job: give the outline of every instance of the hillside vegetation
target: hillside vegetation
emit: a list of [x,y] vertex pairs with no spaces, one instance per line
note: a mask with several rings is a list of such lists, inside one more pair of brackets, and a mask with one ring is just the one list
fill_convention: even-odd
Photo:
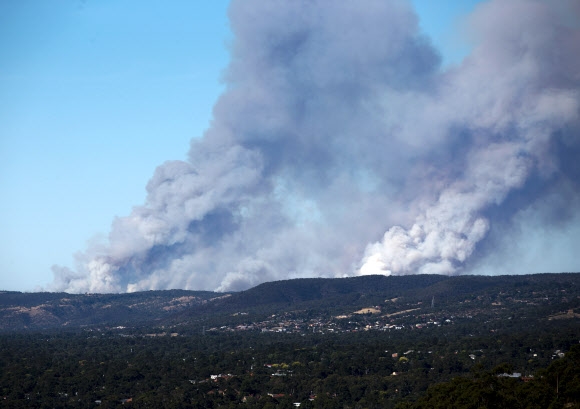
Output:
[[124,294],[88,295],[0,293],[0,407],[13,408],[74,407],[204,408],[221,407],[273,408],[335,408],[574,408],[580,405],[580,273],[513,276],[480,277],[415,276],[397,277],[376,276],[338,279],[302,279],[266,283],[246,291],[228,294],[174,290]]

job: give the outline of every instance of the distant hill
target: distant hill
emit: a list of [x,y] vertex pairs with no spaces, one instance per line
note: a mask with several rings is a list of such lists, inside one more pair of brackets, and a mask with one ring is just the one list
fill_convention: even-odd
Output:
[[409,275],[405,276],[386,276],[378,275],[343,278],[317,278],[286,280],[264,283],[250,289],[219,299],[205,305],[205,308],[224,312],[264,307],[278,309],[308,307],[312,308],[353,307],[382,302],[386,299],[403,298],[408,302],[431,302],[435,297],[438,305],[442,303],[454,303],[464,299],[467,294],[475,297],[492,296],[503,293],[507,294],[535,292],[553,289],[566,288],[580,290],[580,273],[549,273],[545,274],[488,276]]
[[440,275],[425,275],[393,276],[374,275],[368,276],[341,278],[309,278],[277,281],[264,283],[243,292],[233,293],[230,297],[222,299],[216,302],[213,308],[218,308],[226,311],[238,309],[245,309],[263,306],[274,307],[296,307],[306,304],[323,307],[346,305],[353,305],[361,297],[380,300],[402,296],[406,296],[418,290],[428,288],[440,282],[448,281],[451,277]]
[[198,306],[224,294],[203,291],[167,290],[165,291],[152,291],[122,294],[75,294],[42,292],[38,293],[0,292],[0,330],[45,329],[64,327],[78,327],[92,325],[118,325],[130,323],[136,324],[154,322],[184,309]]
[[[139,325],[161,325],[166,322],[173,325],[221,315],[226,316],[238,311],[267,313],[304,309],[331,311],[336,314],[386,303],[392,299],[403,299],[407,304],[427,307],[436,303],[437,307],[454,306],[475,300],[482,306],[501,303],[503,298],[510,299],[541,297],[565,297],[572,308],[580,305],[580,273],[562,273],[506,276],[462,276],[420,275],[398,276],[368,276],[344,278],[317,278],[288,280],[264,283],[245,291],[230,293],[179,290],[151,291],[126,294],[81,294],[0,292],[0,331],[32,330],[94,326]],[[384,304],[385,312],[389,307]]]

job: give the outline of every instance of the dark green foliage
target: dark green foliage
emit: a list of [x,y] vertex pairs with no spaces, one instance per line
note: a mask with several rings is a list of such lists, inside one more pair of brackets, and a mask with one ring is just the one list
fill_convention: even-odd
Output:
[[[55,334],[13,334],[0,337],[0,407],[84,407],[100,399],[103,407],[115,407],[123,399],[131,398],[133,407],[268,407],[288,407],[295,402],[302,402],[305,408],[336,407],[391,408],[396,406],[417,408],[522,407],[563,407],[559,404],[579,402],[580,347],[575,345],[561,358],[554,358],[546,369],[537,371],[534,380],[525,383],[518,379],[498,377],[498,373],[520,368],[516,361],[495,365],[495,359],[476,363],[461,352],[473,342],[472,338],[452,337],[445,346],[428,345],[418,331],[416,339],[377,332],[365,332],[331,335],[313,334],[305,336],[291,334],[231,333],[170,337],[120,336],[115,330],[96,335],[88,331]],[[512,336],[512,345],[528,342],[535,348],[534,341],[555,327]],[[555,331],[560,343],[550,344],[550,353],[573,340],[579,335]],[[410,346],[422,344],[428,349],[404,354]],[[449,370],[448,359],[461,364]],[[393,350],[406,358],[392,357]],[[210,375],[221,375],[214,380]]]
[[[323,279],[295,280],[265,284],[255,289],[221,298],[224,294],[173,291],[115,295],[89,295],[0,293],[4,329],[13,325],[21,330],[0,334],[0,407],[13,408],[75,407],[226,408],[291,408],[298,401],[302,408],[577,408],[580,401],[580,317],[580,273],[513,277],[361,277],[354,279]],[[44,324],[49,330],[22,330],[18,323],[5,321],[15,307],[51,311],[59,323],[68,319],[72,324]],[[498,375],[514,372],[535,376],[528,382]],[[374,307],[379,313],[353,313],[362,307]],[[38,328],[39,322],[28,321],[28,328]]]
[[479,372],[470,377],[458,377],[449,382],[439,384],[429,388],[426,394],[414,404],[407,402],[407,407],[417,409],[466,409],[487,408],[508,409],[575,408],[580,407],[580,345],[575,345],[563,358],[554,362],[545,370],[539,371],[534,378],[525,382],[520,379],[510,378],[497,374],[507,367],[499,368],[489,372]]
[[318,278],[287,280],[264,283],[244,292],[234,294],[229,298],[220,301],[225,306],[239,308],[249,308],[261,305],[292,304],[331,299],[330,305],[335,306],[352,300],[352,297],[344,301],[344,296],[355,295],[368,297],[377,296],[381,299],[397,297],[415,290],[431,286],[439,282],[448,280],[449,276],[432,275],[388,277],[377,275],[373,276],[356,277],[337,279],[324,279]]

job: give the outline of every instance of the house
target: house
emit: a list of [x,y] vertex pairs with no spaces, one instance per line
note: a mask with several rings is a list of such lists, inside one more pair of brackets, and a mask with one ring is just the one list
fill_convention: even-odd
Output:
[[515,372],[511,374],[503,373],[498,375],[498,377],[504,377],[517,378],[521,378],[521,373],[517,373]]

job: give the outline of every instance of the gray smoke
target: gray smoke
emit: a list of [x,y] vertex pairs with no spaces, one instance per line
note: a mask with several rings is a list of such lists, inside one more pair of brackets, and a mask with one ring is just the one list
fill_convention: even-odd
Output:
[[[159,166],[147,187],[147,201],[126,217],[115,219],[107,243],[94,245],[77,257],[76,272],[56,266],[54,288],[71,292],[113,292],[171,288],[241,290],[264,281],[296,277],[368,274],[460,273],[479,272],[494,273],[523,272],[535,263],[528,251],[550,251],[544,259],[571,260],[570,245],[547,248],[549,243],[578,243],[580,238],[580,155],[580,26],[580,6],[574,1],[497,0],[482,4],[468,22],[476,47],[460,66],[442,70],[437,51],[419,31],[417,18],[408,2],[397,0],[334,1],[330,0],[273,1],[233,0],[229,12],[234,39],[226,77],[227,89],[215,105],[213,123],[201,139],[193,139],[188,162],[172,161]],[[578,261],[551,264],[579,269]]]

